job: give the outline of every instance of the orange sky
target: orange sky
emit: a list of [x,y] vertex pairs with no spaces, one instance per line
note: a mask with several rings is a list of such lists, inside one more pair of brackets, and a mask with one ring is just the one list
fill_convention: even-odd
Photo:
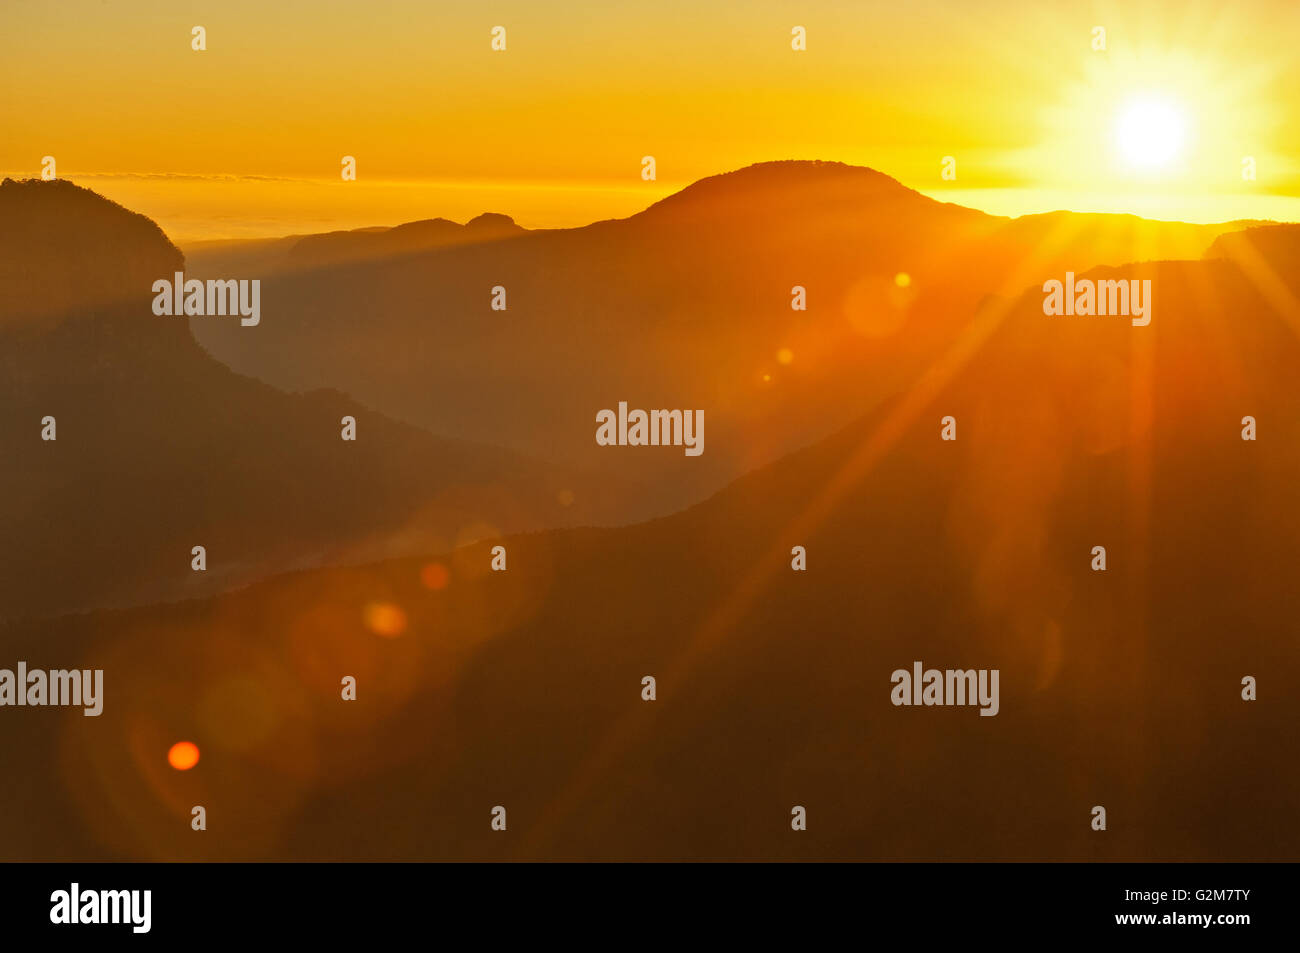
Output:
[[[697,178],[771,158],[831,158],[877,168],[928,194],[1006,214],[1066,208],[1119,210],[1200,222],[1250,216],[1300,220],[1300,131],[1293,123],[1300,87],[1300,5],[1290,0],[1249,0],[1233,4],[1181,2],[1045,3],[914,0],[895,5],[841,2],[499,2],[489,6],[420,0],[379,3],[142,0],[138,2],[9,0],[0,45],[0,86],[4,91],[0,173],[36,176],[43,156],[55,156],[58,173],[156,218],[176,240],[267,235],[501,211],[531,227],[569,225],[631,213]],[[1154,95],[1174,105],[1186,142],[1166,165],[1137,172],[1118,161],[1117,120],[1133,97]],[[359,180],[345,184],[338,175],[342,155],[356,156]],[[648,153],[659,163],[656,182],[641,181],[639,160]],[[507,51],[490,50],[490,29],[506,26]],[[807,51],[790,50],[794,25],[807,27]],[[191,50],[192,26],[207,28],[207,50]],[[1106,50],[1092,50],[1094,26],[1106,27]],[[944,156],[956,159],[956,180],[940,178]],[[1242,180],[1244,156],[1254,157],[1258,178]]]

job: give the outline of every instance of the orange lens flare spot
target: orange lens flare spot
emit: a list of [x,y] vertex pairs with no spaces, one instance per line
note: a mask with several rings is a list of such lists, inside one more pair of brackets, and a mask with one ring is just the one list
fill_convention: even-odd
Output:
[[788,348],[781,348],[777,354],[777,359],[780,364],[784,365],[788,365],[792,363],[794,359],[794,354],[792,350]]
[[194,767],[198,762],[200,758],[199,748],[193,743],[188,741],[180,741],[170,747],[168,754],[168,762],[171,767],[179,771],[185,771]]
[[895,275],[894,281],[897,287],[902,288],[910,287],[911,282],[911,278],[909,274],[905,272],[901,272]]
[[393,638],[399,636],[405,631],[407,624],[407,618],[405,612],[396,605],[389,603],[372,603],[365,608],[365,624],[374,633],[386,638]]
[[446,587],[450,578],[449,570],[442,563],[432,563],[424,565],[420,572],[420,579],[423,586],[431,590],[438,591]]

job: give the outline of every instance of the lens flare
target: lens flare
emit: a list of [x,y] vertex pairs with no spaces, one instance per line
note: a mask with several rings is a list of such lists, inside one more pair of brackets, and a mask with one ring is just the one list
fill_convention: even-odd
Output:
[[173,769],[180,771],[188,771],[198,763],[200,756],[199,748],[194,743],[187,741],[181,741],[172,745],[168,753],[168,762]]
[[420,577],[422,585],[430,590],[439,591],[446,587],[450,578],[450,574],[446,566],[441,563],[429,563],[421,568]]
[[407,624],[407,618],[405,612],[399,607],[391,603],[371,603],[365,607],[365,624],[374,633],[386,638],[394,638],[400,635],[405,631]]

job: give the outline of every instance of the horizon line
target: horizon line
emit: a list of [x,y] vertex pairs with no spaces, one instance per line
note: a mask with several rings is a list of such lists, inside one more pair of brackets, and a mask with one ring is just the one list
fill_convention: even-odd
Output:
[[[332,176],[280,176],[233,173],[119,172],[61,171],[56,178],[77,185],[76,180],[228,185],[291,184],[307,186],[347,186],[354,190],[416,188],[459,191],[501,191],[537,194],[578,193],[627,195],[646,192],[647,202],[636,209],[564,223],[520,224],[528,231],[569,230],[603,222],[625,220],[702,182],[765,166],[784,165],[830,165],[882,175],[920,197],[1009,220],[1055,214],[1128,216],[1151,222],[1193,225],[1220,225],[1246,222],[1264,224],[1300,224],[1300,195],[1270,192],[1176,192],[1161,194],[1130,191],[1075,193],[1043,186],[947,184],[920,189],[874,167],[835,160],[767,159],[693,179],[637,181],[624,184],[609,180],[577,179],[500,179],[461,177],[382,176],[341,183]],[[168,227],[163,217],[87,186],[81,186],[149,217],[178,243],[253,241],[365,229],[389,229],[438,217],[463,225],[457,213],[426,215],[411,211],[413,217],[331,225],[327,219],[308,225],[301,215],[272,216],[257,227],[258,234],[217,234],[228,215],[209,216],[209,234],[201,237],[191,229]],[[1229,206],[1264,203],[1294,205],[1293,218],[1238,208],[1229,212]],[[1179,214],[1177,208],[1197,201],[1221,206],[1223,211],[1209,215]],[[0,172],[0,178],[22,181],[47,181],[38,174]],[[477,214],[506,214],[518,223],[519,212],[482,206]]]

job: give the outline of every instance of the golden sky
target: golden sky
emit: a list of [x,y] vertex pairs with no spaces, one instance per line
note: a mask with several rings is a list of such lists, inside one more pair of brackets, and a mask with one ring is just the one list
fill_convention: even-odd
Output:
[[[1004,214],[1064,208],[1123,211],[1196,221],[1252,217],[1300,220],[1300,55],[1300,4],[1290,0],[1091,3],[909,0],[905,3],[743,0],[447,3],[430,0],[355,2],[6,0],[0,46],[0,173],[36,176],[43,156],[55,156],[58,173],[156,218],[176,240],[280,234],[500,211],[531,227],[560,226],[625,215],[698,178],[769,159],[820,158],[871,166],[931,195]],[[1141,140],[1153,130],[1179,140],[1172,153],[1144,166]],[[358,181],[340,180],[343,155],[357,157]],[[656,156],[658,181],[641,181],[643,155]],[[489,31],[506,27],[507,51],[492,52]],[[807,29],[807,51],[791,50],[791,28]],[[195,24],[207,29],[207,50],[190,49]],[[940,177],[945,155],[956,159],[956,180]],[[1106,50],[1093,50],[1096,26],[1106,29]],[[1255,159],[1256,179],[1241,177],[1246,156]]]

